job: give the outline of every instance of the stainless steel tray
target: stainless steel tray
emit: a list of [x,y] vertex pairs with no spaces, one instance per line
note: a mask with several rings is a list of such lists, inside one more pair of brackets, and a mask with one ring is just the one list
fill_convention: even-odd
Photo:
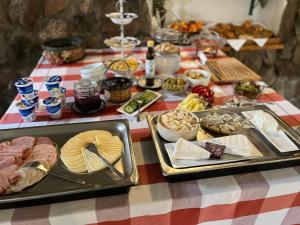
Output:
[[122,163],[125,175],[123,180],[114,179],[111,172],[108,170],[90,174],[76,174],[71,172],[66,169],[60,160],[58,162],[52,170],[57,173],[76,178],[82,179],[86,181],[87,185],[81,185],[59,179],[55,177],[48,175],[40,182],[31,187],[27,188],[23,192],[6,195],[0,195],[0,208],[4,208],[33,205],[36,204],[61,201],[70,200],[74,200],[87,197],[92,197],[99,194],[111,194],[118,193],[125,190],[129,187],[137,184],[138,178],[137,166],[134,157],[132,143],[129,127],[128,120],[123,119],[118,120],[95,122],[57,125],[53,125],[44,127],[35,127],[4,130],[0,130],[0,142],[6,140],[21,136],[47,136],[57,143],[59,148],[71,137],[81,132],[91,130],[98,130],[102,129],[110,131],[114,135],[118,135],[124,143],[124,147],[123,154],[119,163]]
[[[273,169],[292,166],[300,164],[300,150],[295,152],[285,153],[280,153],[260,132],[255,129],[247,129],[244,133],[262,154],[264,157],[244,161],[227,163],[215,165],[192,167],[176,169],[172,167],[164,145],[166,142],[158,133],[156,127],[158,115],[148,115],[147,118],[161,167],[163,175],[170,181],[187,180],[197,178],[203,178],[238,173],[251,172],[255,171]],[[278,122],[280,126],[297,146],[300,149],[300,135],[295,131],[273,112],[265,106],[254,106],[256,107],[238,108],[225,109],[229,111],[235,112],[242,116],[241,112],[251,110],[262,110],[271,114]],[[196,114],[197,116],[202,117],[206,114],[222,110],[221,108],[216,110],[209,110],[197,113]],[[209,134],[216,136],[215,132]]]

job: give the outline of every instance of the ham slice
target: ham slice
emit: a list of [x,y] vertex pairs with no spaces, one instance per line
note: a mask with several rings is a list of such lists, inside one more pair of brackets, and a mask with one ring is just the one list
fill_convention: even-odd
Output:
[[13,145],[2,149],[0,152],[0,158],[11,156],[14,156],[19,157],[24,160],[25,159],[29,156],[32,150],[33,149],[26,147],[28,146],[23,145],[21,146],[17,145],[15,146]]
[[4,193],[10,186],[17,183],[20,177],[20,176],[17,172],[17,166],[15,165],[13,165],[8,167],[4,169],[1,169],[0,172],[0,193]]
[[4,148],[8,147],[12,144],[11,143],[10,141],[7,141],[0,143],[0,151]]
[[33,137],[27,136],[16,138],[11,141],[7,141],[0,143],[0,194],[5,193],[16,192],[21,191],[25,188],[30,186],[40,181],[46,174],[36,169],[22,166],[27,162],[33,160],[39,160],[44,162],[46,167],[52,167],[56,163],[57,159],[57,150],[54,142],[50,138],[46,137],[40,137],[36,139]]
[[3,169],[4,169],[13,165],[17,164],[16,158],[13,156],[9,157],[7,157],[2,160],[0,160],[0,170]]
[[47,144],[54,145],[54,143],[50,138],[46,137],[38,137],[36,141],[36,144],[34,145]]
[[25,146],[30,149],[33,148],[33,147],[35,143],[35,138],[30,136],[25,136],[17,138],[16,138],[12,140],[12,145],[19,146]]
[[36,145],[33,149],[30,160],[42,160],[46,161],[49,165],[51,167],[56,163],[57,159],[57,150],[53,145],[45,144],[39,144],[41,145]]

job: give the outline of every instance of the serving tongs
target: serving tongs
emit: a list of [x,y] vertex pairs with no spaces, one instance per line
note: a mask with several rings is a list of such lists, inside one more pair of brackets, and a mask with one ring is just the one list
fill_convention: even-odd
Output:
[[52,172],[49,171],[49,167],[48,169],[41,161],[36,160],[34,161],[30,161],[24,165],[24,167],[28,167],[36,169],[42,172],[55,177],[71,182],[78,184],[83,185],[86,183],[85,181],[81,179],[73,178],[65,176]]

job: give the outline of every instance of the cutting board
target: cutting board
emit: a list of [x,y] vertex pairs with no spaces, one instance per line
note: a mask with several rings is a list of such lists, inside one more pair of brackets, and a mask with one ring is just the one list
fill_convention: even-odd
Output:
[[247,80],[256,81],[261,80],[261,77],[256,73],[245,65],[235,58],[231,57],[225,57],[227,58],[209,59],[205,68],[207,70],[211,73],[213,82],[219,84],[233,83],[238,82],[243,80]]

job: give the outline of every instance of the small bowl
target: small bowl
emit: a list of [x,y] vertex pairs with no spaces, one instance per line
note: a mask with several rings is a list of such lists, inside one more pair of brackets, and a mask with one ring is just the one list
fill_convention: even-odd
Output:
[[[174,95],[180,95],[187,91],[187,90],[189,87],[189,83],[186,77],[181,75],[179,76],[167,76],[169,75],[165,76],[165,78],[162,85],[162,89],[166,92],[170,93]],[[184,79],[186,83],[183,88],[182,90],[175,91],[171,91],[171,90],[166,88],[165,86],[164,88],[164,83],[167,79],[174,78],[178,78],[180,77]]]
[[[158,119],[156,127],[158,132],[162,138],[170,142],[175,142],[180,138],[182,138],[189,141],[195,139],[197,135],[199,127],[199,125],[195,126],[195,128],[189,131],[181,132],[175,131],[168,129],[162,125],[160,121],[163,114],[161,114],[158,118]],[[199,123],[199,118],[194,114],[189,112],[190,115],[196,118]]]
[[[199,69],[191,69],[193,70],[189,70],[185,71],[184,75],[186,76],[188,81],[189,81],[190,87],[194,87],[200,85],[204,86],[208,86],[211,78],[211,74],[207,71]],[[189,73],[192,73],[190,72],[199,73],[205,76],[198,79],[195,79],[188,76]]]
[[67,38],[55,39],[49,40],[43,43],[42,45],[43,51],[44,49],[43,55],[50,63],[55,64],[62,64],[71,63],[77,61],[81,59],[85,56],[85,52],[82,43],[81,39],[77,37],[69,37]]
[[[139,41],[139,40],[133,37],[125,37],[123,40],[120,36],[116,36],[105,40],[104,43],[112,49],[112,50],[117,51],[129,51],[133,49],[142,42]],[[121,41],[127,41],[127,44],[121,44],[120,45]]]
[[121,18],[121,13],[117,12],[113,12],[113,13],[106,14],[106,17],[110,18],[113,23],[116,24],[121,25],[125,25],[130,24],[133,20],[134,19],[138,17],[136,14],[132,13],[125,13],[123,14],[123,18]]

